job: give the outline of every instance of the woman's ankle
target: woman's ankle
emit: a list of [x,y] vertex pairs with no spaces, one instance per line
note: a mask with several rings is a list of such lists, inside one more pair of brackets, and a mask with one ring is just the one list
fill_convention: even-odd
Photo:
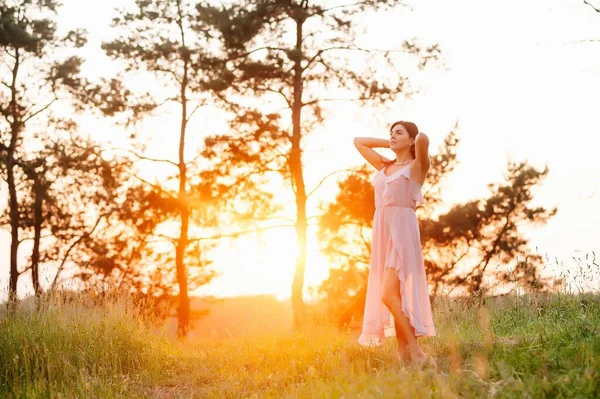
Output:
[[425,354],[421,348],[418,343],[414,343],[416,344],[411,344],[407,345],[408,352],[409,352],[411,357],[413,358],[418,357],[416,358],[424,356]]

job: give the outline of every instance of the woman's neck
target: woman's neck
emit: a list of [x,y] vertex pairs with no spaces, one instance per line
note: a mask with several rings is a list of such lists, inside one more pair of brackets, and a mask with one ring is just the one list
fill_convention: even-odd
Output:
[[412,154],[411,154],[409,150],[405,151],[403,151],[399,153],[396,153],[396,156],[395,163],[407,163],[413,160]]

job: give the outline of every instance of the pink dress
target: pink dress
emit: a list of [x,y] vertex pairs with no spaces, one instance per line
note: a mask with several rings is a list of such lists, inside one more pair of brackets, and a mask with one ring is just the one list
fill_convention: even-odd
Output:
[[373,221],[371,256],[362,330],[358,343],[365,345],[380,345],[386,336],[395,336],[394,322],[393,317],[381,299],[385,267],[392,267],[399,277],[403,312],[414,328],[416,336],[436,336],[433,320],[420,239],[419,225],[415,212],[416,205],[424,202],[420,185],[410,178],[411,163],[394,172],[389,177],[384,174],[385,166],[379,170],[373,180],[375,195],[375,211]]

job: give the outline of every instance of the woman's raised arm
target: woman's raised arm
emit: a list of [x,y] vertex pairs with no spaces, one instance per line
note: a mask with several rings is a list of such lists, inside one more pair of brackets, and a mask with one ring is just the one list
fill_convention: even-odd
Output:
[[415,140],[415,164],[413,170],[413,177],[419,184],[423,184],[426,178],[426,175],[430,167],[430,160],[428,150],[429,144],[429,140],[428,136],[423,133],[418,133]]
[[378,147],[383,148],[389,148],[389,140],[385,139],[368,137],[354,137],[354,144],[359,152],[365,159],[368,162],[378,170],[383,166],[384,162],[390,162],[390,160],[382,156],[374,150],[372,148]]
[[415,148],[416,162],[421,170],[425,173],[427,172],[430,166],[430,161],[428,151],[429,143],[429,139],[427,135],[421,132],[416,136],[415,143]]

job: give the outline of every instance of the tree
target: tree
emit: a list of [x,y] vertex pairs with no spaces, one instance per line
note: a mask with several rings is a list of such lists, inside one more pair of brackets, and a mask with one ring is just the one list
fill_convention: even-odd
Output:
[[[441,192],[443,179],[453,170],[456,163],[456,149],[459,142],[453,130],[447,137],[437,153],[432,156],[431,167],[423,188],[426,206],[417,207],[426,272],[431,286],[431,295],[435,296],[443,286],[453,290],[459,288],[478,297],[482,296],[486,290],[504,282],[521,284],[532,290],[542,290],[548,285],[548,279],[540,277],[538,268],[542,259],[528,249],[527,240],[520,229],[525,224],[535,225],[545,222],[556,213],[556,209],[548,210],[542,207],[528,207],[533,198],[532,190],[548,174],[548,169],[538,170],[524,163],[509,162],[506,182],[489,185],[490,197],[455,205],[447,212],[436,215],[436,208],[443,204]],[[326,206],[325,215],[321,220],[319,239],[325,243],[323,250],[338,267],[333,269],[319,289],[327,313],[335,315],[340,326],[349,323],[352,318],[361,319],[364,306],[368,273],[366,268],[369,264],[371,223],[374,210],[373,188],[370,182],[372,173],[371,169],[365,166],[351,173],[339,183],[339,193],[335,200]],[[514,270],[502,270],[491,277],[488,269],[493,259],[502,262],[504,267],[516,259]]]
[[[15,164],[19,167],[16,180],[20,183],[17,192],[23,196],[19,202],[20,242],[33,241],[32,252],[29,260],[30,266],[21,271],[20,275],[31,269],[34,290],[38,299],[43,290],[40,281],[39,268],[41,264],[56,265],[56,272],[49,287],[52,291],[58,287],[59,279],[67,264],[76,264],[85,250],[77,247],[90,244],[94,234],[107,226],[101,223],[122,206],[119,200],[119,193],[123,191],[129,176],[128,172],[132,163],[119,157],[108,159],[101,156],[102,151],[99,145],[77,133],[78,126],[72,121],[50,119],[43,134],[37,134],[33,136],[42,147],[36,152],[24,152],[19,158],[15,158]],[[9,221],[1,218],[2,225]],[[60,126],[69,131],[61,131]]]
[[[249,175],[237,182],[246,186],[235,185],[231,175],[219,173],[220,165],[200,164],[202,154],[191,160],[185,160],[186,143],[190,136],[188,126],[192,117],[201,108],[213,104],[215,96],[230,84],[230,75],[224,68],[225,61],[213,54],[218,52],[200,21],[200,13],[192,1],[176,0],[163,1],[153,0],[136,0],[131,10],[120,10],[112,25],[120,33],[117,38],[101,45],[108,56],[123,63],[125,67],[121,75],[90,91],[87,100],[107,115],[127,114],[129,121],[136,121],[172,105],[180,115],[177,135],[178,145],[178,160],[150,158],[139,152],[129,150],[137,159],[174,167],[176,175],[169,178],[165,184],[148,182],[138,177],[147,187],[130,194],[152,208],[129,209],[129,215],[120,215],[133,222],[133,216],[157,218],[137,227],[149,235],[174,244],[176,278],[179,290],[178,333],[182,337],[188,333],[190,311],[188,294],[189,286],[188,274],[191,261],[201,270],[207,265],[206,246],[223,235],[211,233],[228,211],[232,217],[243,213],[248,214],[248,201],[268,203],[269,195],[258,190],[244,190],[258,187],[258,182]],[[177,218],[180,232],[176,238],[156,231],[160,223]],[[141,90],[123,82],[142,76],[156,83]],[[204,277],[199,275],[196,280],[207,282],[213,274],[205,271]],[[208,235],[190,236],[190,227]],[[170,181],[176,181],[176,193],[167,186]],[[160,284],[164,287],[163,273],[159,273]],[[262,209],[267,211],[271,206],[266,206]],[[134,141],[140,139],[133,134]],[[159,267],[161,260],[153,266]]]
[[[490,194],[488,198],[470,201],[464,204],[455,205],[451,210],[434,220],[423,220],[422,229],[425,233],[424,250],[429,254],[428,269],[435,277],[434,291],[443,283],[454,288],[461,287],[466,289],[468,293],[480,297],[490,288],[497,284],[514,279],[528,289],[536,291],[542,290],[550,280],[540,277],[538,269],[542,260],[538,254],[533,254],[527,246],[528,242],[519,228],[525,224],[534,225],[542,225],[557,212],[557,208],[528,207],[533,199],[532,189],[542,181],[549,171],[547,167],[540,171],[524,162],[519,163],[508,162],[505,182],[489,184]],[[513,276],[505,270],[485,284],[486,271],[494,258],[505,265],[517,258]],[[466,259],[472,265],[464,275],[454,272],[462,259]],[[440,259],[452,259],[449,263]],[[432,259],[439,259],[436,263]]]
[[[295,200],[295,219],[293,223],[296,231],[298,251],[292,288],[292,301],[295,325],[301,324],[305,309],[303,297],[308,222],[311,216],[307,215],[307,201],[314,191],[306,187],[303,163],[303,140],[310,131],[323,124],[328,101],[353,101],[374,105],[384,104],[405,93],[406,77],[392,74],[398,69],[393,62],[398,52],[371,50],[353,45],[355,18],[362,13],[387,9],[400,4],[400,1],[360,1],[338,6],[327,7],[321,2],[287,0],[283,1],[238,1],[219,6],[199,5],[200,15],[206,27],[221,44],[228,60],[226,65],[232,76],[232,86],[221,98],[236,114],[231,122],[233,132],[223,139],[217,136],[207,141],[206,157],[217,159],[225,165],[246,165],[247,169],[266,174],[278,174],[291,186]],[[412,54],[421,68],[437,58],[439,53],[437,46],[423,48],[412,42],[404,42],[402,51]],[[390,71],[388,77],[376,72],[383,69]],[[353,65],[350,60],[361,61]]]
[[[21,225],[20,218],[18,191],[19,182],[17,169],[20,157],[24,152],[24,141],[30,142],[27,127],[35,125],[41,115],[45,113],[63,96],[71,90],[78,74],[82,59],[72,55],[59,59],[55,56],[60,49],[81,47],[85,42],[84,31],[71,31],[64,37],[57,36],[55,20],[58,2],[50,0],[42,2],[28,0],[4,1],[0,6],[0,58],[3,71],[0,89],[0,157],[9,195],[8,213],[11,235],[10,260],[9,304],[14,304],[17,298],[17,283],[20,273],[18,263],[18,249],[21,242],[19,229]],[[31,169],[32,165],[22,165],[24,171],[33,181],[38,191],[44,183],[35,179]],[[38,248],[34,246],[34,263],[37,269]],[[34,283],[39,290],[39,277],[34,269]]]
[[179,144],[178,161],[163,159],[155,161],[174,166],[178,172],[178,187],[176,199],[169,196],[171,210],[177,212],[180,225],[175,247],[175,264],[179,289],[178,326],[178,335],[186,336],[189,325],[189,316],[188,277],[184,259],[189,242],[188,238],[190,217],[190,211],[187,198],[188,194],[187,168],[189,164],[184,157],[188,122],[196,110],[207,103],[200,90],[200,96],[193,97],[190,92],[204,85],[206,62],[208,58],[204,47],[205,41],[202,37],[198,37],[193,29],[195,13],[188,1],[155,1],[137,0],[132,11],[121,9],[111,25],[122,33],[118,38],[102,45],[107,55],[124,63],[126,73],[137,74],[145,70],[155,79],[164,84],[168,91],[164,99],[145,96],[135,96],[134,91],[126,101],[120,101],[116,109],[134,113],[133,117],[138,116],[141,112],[155,110],[162,102],[178,104],[180,114],[178,140]]

